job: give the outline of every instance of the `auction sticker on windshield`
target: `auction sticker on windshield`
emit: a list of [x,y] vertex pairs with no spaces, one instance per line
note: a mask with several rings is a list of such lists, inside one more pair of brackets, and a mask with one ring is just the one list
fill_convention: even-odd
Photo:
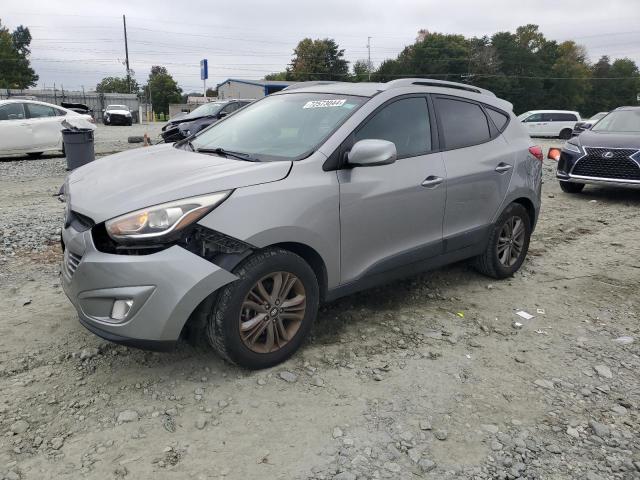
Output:
[[314,108],[340,107],[346,103],[346,99],[329,99],[327,100],[320,100],[308,101],[303,107],[303,109]]

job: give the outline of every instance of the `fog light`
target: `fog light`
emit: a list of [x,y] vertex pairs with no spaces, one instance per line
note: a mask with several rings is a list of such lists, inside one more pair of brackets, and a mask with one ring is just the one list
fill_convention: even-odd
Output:
[[115,320],[121,320],[125,319],[131,308],[133,304],[133,299],[119,299],[114,301],[112,308],[111,314],[111,318]]

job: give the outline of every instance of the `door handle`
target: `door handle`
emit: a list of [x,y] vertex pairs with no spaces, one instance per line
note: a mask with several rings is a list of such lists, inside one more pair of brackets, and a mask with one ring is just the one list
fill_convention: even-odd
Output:
[[496,166],[495,171],[499,173],[503,173],[506,172],[512,168],[512,165],[504,163],[501,162],[501,163]]
[[441,184],[442,183],[444,179],[441,177],[439,177],[431,175],[426,178],[421,184],[423,187],[430,188],[434,188]]

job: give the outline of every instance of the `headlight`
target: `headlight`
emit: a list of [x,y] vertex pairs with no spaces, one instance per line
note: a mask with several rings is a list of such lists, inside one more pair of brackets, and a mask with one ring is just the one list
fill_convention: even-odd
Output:
[[105,225],[109,236],[116,240],[157,238],[174,231],[180,230],[197,221],[227,198],[232,191],[228,190],[207,195],[179,200],[138,210],[107,221]]
[[567,141],[563,147],[563,149],[566,151],[577,153],[582,153],[582,152],[579,146],[576,145],[568,142]]

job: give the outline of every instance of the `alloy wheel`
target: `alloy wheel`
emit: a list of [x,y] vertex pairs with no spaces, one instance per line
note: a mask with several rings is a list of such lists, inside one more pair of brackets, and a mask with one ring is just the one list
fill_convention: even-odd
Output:
[[291,273],[281,271],[272,273],[258,280],[247,294],[242,304],[239,321],[240,336],[245,346],[252,351],[258,353],[270,353],[278,350],[288,343],[297,333],[305,316],[306,308],[306,294],[304,286],[300,279]]
[[522,254],[525,237],[525,227],[523,219],[518,216],[512,216],[503,225],[499,235],[497,246],[498,259],[503,266],[510,267],[516,263]]

